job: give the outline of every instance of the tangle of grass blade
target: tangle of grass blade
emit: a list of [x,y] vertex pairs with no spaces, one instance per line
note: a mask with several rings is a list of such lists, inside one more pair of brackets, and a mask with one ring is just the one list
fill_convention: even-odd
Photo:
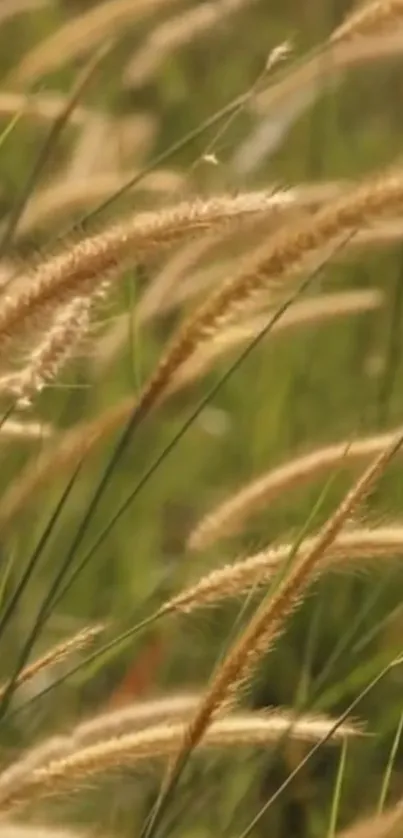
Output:
[[305,590],[312,580],[312,576],[326,549],[331,545],[347,519],[376,483],[403,443],[403,434],[399,434],[374,460],[347,494],[320,532],[311,550],[304,556],[297,556],[289,574],[279,585],[273,597],[264,601],[239,639],[233,646],[207,689],[205,698],[188,727],[181,746],[173,760],[159,798],[149,820],[144,829],[142,838],[150,838],[154,836],[173,792],[192,752],[207,730],[213,716],[238,690],[245,679],[249,679],[262,655],[271,649],[284,628],[285,620],[297,607]]

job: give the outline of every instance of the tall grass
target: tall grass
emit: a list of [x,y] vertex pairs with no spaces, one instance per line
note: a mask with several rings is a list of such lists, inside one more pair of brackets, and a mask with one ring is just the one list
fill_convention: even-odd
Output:
[[70,838],[90,835],[189,836],[312,838],[399,835],[402,821],[401,595],[402,297],[403,180],[399,100],[403,33],[402,2],[374,0],[360,7],[327,2],[267,4],[260,0],[221,0],[217,3],[164,0],[61,4],[14,1],[0,10],[0,167],[0,342],[1,456],[0,677],[0,832],[6,838]]

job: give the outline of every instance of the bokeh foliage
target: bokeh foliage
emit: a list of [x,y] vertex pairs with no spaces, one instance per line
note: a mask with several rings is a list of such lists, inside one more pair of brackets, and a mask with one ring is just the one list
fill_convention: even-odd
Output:
[[[379,288],[386,294],[383,310],[267,337],[225,383],[160,466],[94,554],[89,564],[51,615],[36,647],[40,650],[84,620],[107,619],[115,632],[137,621],[165,595],[214,566],[299,532],[324,488],[325,479],[290,493],[253,518],[238,537],[220,542],[205,555],[189,554],[185,541],[193,523],[216,502],[259,473],[315,446],[399,425],[402,414],[402,246],[398,244],[325,266],[312,289]],[[256,0],[217,29],[172,54],[148,83],[132,91],[122,81],[127,60],[139,49],[154,26],[193,4],[178,3],[174,12],[160,10],[136,26],[124,28],[85,91],[82,104],[112,118],[117,139],[125,121],[141,112],[149,118],[153,136],[142,148],[124,149],[122,170],[143,166],[255,83],[273,47],[289,38],[293,48],[290,63],[323,40],[350,7],[346,0]],[[354,178],[399,160],[401,152],[401,57],[347,72],[298,118],[252,172],[244,176],[234,165],[235,155],[259,122],[252,108],[246,107],[224,127],[199,135],[166,164],[185,176],[184,195],[201,195],[310,181]],[[402,576],[397,562],[364,575],[325,577],[295,616],[244,702],[257,706],[294,704],[315,694],[315,684],[325,671],[318,707],[336,716],[400,648],[403,626],[401,608]],[[238,601],[188,618],[168,619],[143,632],[109,661],[85,671],[2,724],[5,745],[21,745],[83,713],[118,699],[121,682],[130,673],[128,695],[151,695],[169,689],[200,687],[210,675],[241,606]],[[60,384],[46,388],[30,410],[62,429],[99,413],[124,396],[138,391],[187,306],[141,325],[136,322],[136,303],[161,266],[158,262],[132,268],[102,304],[80,357],[68,367]],[[300,758],[300,746],[288,744],[280,755],[244,755],[195,760],[172,809],[172,831],[182,835],[237,835]],[[360,713],[376,736],[350,748],[344,775],[339,819],[341,826],[378,797],[384,769],[401,711],[401,673],[397,668],[362,702]],[[75,560],[93,543],[102,526],[228,365],[227,356],[207,375],[164,404],[138,431],[112,480]],[[43,597],[70,542],[114,444],[112,436],[85,461],[54,534],[3,643],[2,672],[9,673]],[[255,834],[278,836],[325,836],[339,756],[332,750],[321,753],[264,817]],[[127,774],[104,789],[57,804],[54,811],[72,820],[95,821],[116,834],[134,834],[156,793],[159,771]],[[51,125],[23,113],[0,147],[0,209],[5,220],[22,191]],[[0,70],[5,82],[25,53],[88,3],[52,3],[11,19],[0,28]],[[54,473],[47,488],[34,496],[2,540],[3,568],[12,562],[8,586],[16,582],[66,483],[67,475]],[[16,233],[6,255],[24,268],[37,262],[84,215],[83,211],[50,219],[28,236]],[[366,523],[400,520],[402,513],[401,461],[397,461],[360,514]],[[81,135],[76,125],[69,124],[48,157],[30,198],[67,168]],[[106,219],[176,200],[178,195],[155,195],[133,191],[111,205],[105,214],[86,221],[85,230],[97,230]],[[97,346],[120,312],[131,307],[133,315],[120,351],[98,375]],[[84,62],[75,59],[40,81],[40,94],[68,94]],[[36,448],[34,444],[1,446],[2,482],[7,486]],[[352,477],[348,471],[334,480],[311,524],[315,528],[331,510]],[[374,598],[348,648],[325,670],[359,611]],[[402,760],[399,754],[392,774],[391,798],[402,794]],[[94,149],[94,164],[102,171],[103,143]],[[216,155],[218,166],[203,158],[207,148]],[[10,117],[1,117],[4,130]]]

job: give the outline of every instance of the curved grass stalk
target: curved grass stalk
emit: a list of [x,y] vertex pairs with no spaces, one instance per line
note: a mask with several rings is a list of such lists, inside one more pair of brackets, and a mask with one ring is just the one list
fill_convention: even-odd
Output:
[[242,528],[249,516],[257,512],[263,507],[277,498],[284,492],[288,492],[326,473],[332,468],[341,463],[346,466],[356,466],[378,453],[390,442],[398,431],[394,430],[386,433],[356,440],[349,444],[347,440],[315,450],[308,454],[296,458],[262,475],[245,486],[202,519],[189,536],[188,545],[193,549],[205,549],[221,537],[232,534]]
[[283,629],[286,619],[297,607],[315,575],[324,554],[334,542],[348,518],[378,481],[387,466],[403,444],[403,433],[399,432],[373,461],[346,495],[336,510],[322,528],[310,550],[304,555],[297,555],[289,573],[280,582],[273,595],[265,599],[241,635],[231,647],[207,688],[204,699],[187,727],[181,743],[170,766],[166,780],[145,832],[147,838],[154,835],[164,813],[170,797],[192,752],[203,739],[211,725],[213,716],[238,692],[241,684],[250,678],[262,656],[272,649]]
[[[15,783],[2,785],[2,775],[0,775],[0,811],[4,812],[34,802],[46,796],[70,789],[79,781],[127,765],[134,765],[142,761],[169,756],[174,753],[184,735],[185,723],[173,723],[148,727],[140,731],[104,740],[87,747],[78,748],[58,759],[50,759],[46,765],[35,768],[15,779]],[[288,733],[294,739],[306,742],[316,741],[330,730],[334,721],[320,716],[297,717],[282,711],[270,713],[253,713],[235,714],[212,723],[202,744],[202,748],[265,747],[276,742]],[[342,741],[347,737],[355,737],[360,734],[360,728],[348,722],[338,728],[336,740]]]
[[358,37],[366,37],[369,35],[377,34],[383,29],[388,30],[397,27],[403,23],[403,0],[368,0],[359,8],[348,15],[346,19],[332,34],[330,38],[330,43],[335,44],[348,41]]
[[[195,583],[170,599],[160,610],[161,615],[175,611],[188,613],[211,604],[216,604],[229,597],[237,597],[245,595],[271,583],[286,564],[292,552],[293,547],[292,543],[284,543],[243,558],[212,571]],[[399,524],[371,529],[355,529],[340,534],[325,553],[318,572],[338,571],[347,573],[381,567],[385,561],[390,561],[403,553],[403,528]],[[311,536],[302,541],[298,549],[298,555],[303,556],[313,548],[316,542],[317,536]]]
[[3,303],[0,313],[0,349],[4,351],[10,341],[26,334],[59,306],[66,304],[76,296],[91,296],[106,282],[113,279],[131,264],[165,246],[172,245],[192,236],[240,221],[242,217],[271,212],[272,194],[265,192],[254,192],[239,195],[235,197],[221,196],[205,201],[188,201],[158,212],[142,212],[127,222],[110,227],[101,233],[78,242],[43,263],[37,269],[23,293],[14,295]]

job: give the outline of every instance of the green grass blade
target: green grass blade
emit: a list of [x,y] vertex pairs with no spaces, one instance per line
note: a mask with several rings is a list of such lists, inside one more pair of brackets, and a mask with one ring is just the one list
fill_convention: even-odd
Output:
[[377,809],[377,813],[378,815],[382,813],[384,809],[389,788],[393,769],[400,741],[403,728],[403,711],[402,711],[399,722],[394,739],[385,771],[381,788]]
[[342,745],[339,763],[334,792],[331,809],[329,825],[327,834],[327,838],[335,838],[337,826],[337,823],[340,806],[342,786],[346,764],[348,742],[346,738]]

